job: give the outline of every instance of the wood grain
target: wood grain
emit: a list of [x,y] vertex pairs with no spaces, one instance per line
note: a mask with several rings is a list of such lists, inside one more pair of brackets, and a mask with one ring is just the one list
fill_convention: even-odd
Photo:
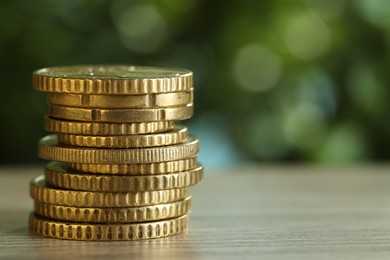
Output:
[[31,178],[43,173],[43,166],[0,168],[0,259],[43,259],[62,258],[85,259],[93,257],[98,259],[117,258],[180,259],[329,259],[388,259],[390,255],[390,166],[364,166],[345,168],[323,168],[311,166],[266,166],[247,165],[218,171],[205,171],[205,182],[192,189],[193,199],[193,210],[190,216],[190,230],[185,234],[170,238],[146,241],[124,242],[78,242],[30,237],[27,232],[28,212],[34,208],[28,194],[28,183]]

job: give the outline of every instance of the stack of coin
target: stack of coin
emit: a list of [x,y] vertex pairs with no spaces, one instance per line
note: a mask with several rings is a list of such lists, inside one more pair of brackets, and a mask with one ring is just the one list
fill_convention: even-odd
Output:
[[193,115],[193,85],[192,72],[182,69],[114,65],[116,66],[76,66],[47,68],[33,72],[33,84],[36,89],[48,93],[48,114],[45,118],[45,130],[56,133],[45,137],[38,142],[38,153],[41,158],[52,161],[45,166],[45,174],[34,179],[30,185],[30,193],[34,201],[35,212],[31,213],[29,221],[30,233],[44,237],[80,240],[131,240],[159,238],[178,234],[186,230],[188,223],[188,214],[191,208],[191,197],[188,193],[188,188],[201,182],[203,178],[203,168],[196,159],[199,149],[199,140],[188,133],[186,126],[176,125],[174,121],[188,119]]

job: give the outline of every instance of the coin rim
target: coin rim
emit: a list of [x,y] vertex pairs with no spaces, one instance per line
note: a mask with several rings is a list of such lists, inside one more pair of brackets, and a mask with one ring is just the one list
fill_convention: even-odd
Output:
[[145,134],[161,133],[173,129],[174,125],[174,121],[159,121],[149,122],[127,123],[120,123],[88,122],[65,120],[44,116],[44,128],[46,131],[58,133],[71,134],[75,135],[80,134],[95,136],[96,135],[106,136],[113,135],[122,135]]
[[135,163],[139,164],[144,163],[150,163],[171,161],[189,158],[191,158],[197,155],[199,151],[199,139],[192,135],[188,135],[188,140],[184,143],[175,145],[159,147],[147,148],[117,149],[87,148],[59,145],[59,144],[55,134],[53,135],[48,135],[38,141],[38,156],[43,159],[57,161],[77,163],[108,164],[130,164]]
[[52,204],[39,202],[40,201],[34,201],[34,209],[36,214],[45,218],[63,221],[76,222],[101,223],[120,223],[143,222],[162,220],[178,217],[187,214],[191,211],[192,203],[192,198],[190,195],[182,200],[169,203],[160,204],[147,206],[131,207],[104,208],[96,207],[78,207]]
[[185,198],[188,194],[188,188],[153,191],[131,192],[99,192],[83,191],[67,190],[48,186],[45,181],[43,174],[33,179],[30,183],[30,197],[34,200],[46,203],[79,207],[110,207],[123,207],[142,206],[153,205],[177,201]]
[[86,147],[101,148],[140,148],[165,146],[178,144],[185,143],[188,137],[188,131],[187,127],[180,125],[175,125],[173,129],[165,132],[160,133],[148,134],[137,135],[115,136],[97,136],[65,134],[57,134],[59,143],[74,146]]
[[[175,77],[145,78],[146,77],[129,79],[118,78],[114,79],[100,78],[80,78],[64,78],[39,74],[39,71],[60,68],[64,67],[53,67],[51,68],[46,68],[34,71],[32,74],[32,81],[34,88],[40,91],[47,92],[85,94],[108,94],[112,95],[131,94],[145,94],[160,93],[186,91],[193,88],[193,73],[188,70],[177,68],[187,73]],[[99,66],[129,66],[127,65],[96,65]],[[92,65],[81,65],[87,67]]]
[[167,121],[174,121],[183,120],[191,118],[194,112],[194,106],[190,104],[183,106],[165,108],[125,109],[109,109],[87,108],[71,107],[55,105],[50,103],[46,106],[48,107],[47,114],[50,117],[74,121],[92,122],[111,123],[139,123],[144,122]]
[[68,170],[60,164],[51,163],[46,165],[44,172],[46,182],[49,186],[62,189],[97,192],[133,192],[152,191],[187,188],[199,184],[203,179],[204,174],[203,173],[204,167],[200,164],[194,169],[182,172],[157,175],[143,176],[123,176],[91,174],[85,173],[73,172]]
[[195,155],[194,157],[185,159],[163,162],[154,163],[134,164],[96,164],[74,163],[66,163],[68,168],[76,171],[88,173],[92,174],[115,175],[156,175],[163,174],[172,173],[190,170],[196,168],[197,162],[197,158]]
[[[140,95],[105,95],[85,94],[63,93],[48,93],[47,102],[51,104],[62,106],[85,108],[117,109],[120,108],[124,109],[129,108],[133,109],[136,108],[165,108],[183,106],[193,104],[193,89],[188,91],[176,92],[159,93]],[[89,102],[82,102],[86,99]]]
[[[175,235],[183,232],[188,229],[188,215],[184,215],[177,218],[173,218],[166,220],[155,221],[139,223],[123,224],[125,223],[115,224],[78,223],[54,220],[41,217],[32,212],[31,211],[29,218],[29,234],[44,237],[74,240],[104,241],[107,240],[138,240],[145,239],[160,238]],[[127,238],[123,237],[125,233]],[[164,233],[164,225],[166,231]],[[132,237],[128,237],[130,233]],[[69,236],[65,236],[66,233]],[[119,236],[120,233],[122,237]]]

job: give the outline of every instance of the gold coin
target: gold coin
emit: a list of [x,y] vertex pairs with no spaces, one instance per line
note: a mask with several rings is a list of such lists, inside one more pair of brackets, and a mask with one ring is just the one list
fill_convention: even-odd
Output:
[[48,103],[63,106],[89,108],[122,108],[120,109],[129,108],[153,108],[176,107],[185,106],[193,103],[193,91],[188,91],[186,92],[162,93],[158,94],[140,95],[94,95],[86,94],[88,95],[77,94],[49,93],[48,98]]
[[114,192],[121,192],[152,191],[185,188],[196,185],[202,181],[203,177],[203,166],[199,165],[195,169],[184,172],[159,175],[141,176],[122,176],[94,175],[69,171],[61,163],[51,162],[45,167],[45,175],[46,183],[51,186],[65,189],[85,191]]
[[119,208],[103,208],[91,207],[87,208],[56,205],[37,202],[34,203],[35,213],[43,217],[58,220],[76,222],[101,223],[117,223],[140,222],[154,221],[175,218],[186,214],[190,212],[192,200],[190,195],[186,199],[175,202],[148,206]]
[[141,164],[91,164],[69,163],[67,164],[68,168],[78,171],[90,173],[103,174],[133,175],[147,175],[162,174],[178,172],[185,171],[193,169],[197,166],[197,161],[196,157],[187,159],[157,163]]
[[30,184],[30,194],[33,199],[39,202],[50,204],[79,207],[127,207],[152,205],[173,202],[184,199],[187,195],[187,189],[175,189],[155,191],[131,192],[91,192],[83,191],[65,190],[47,186],[43,175],[41,175],[32,180]]
[[84,135],[98,135],[102,136],[109,135],[122,135],[143,134],[158,133],[168,131],[174,128],[174,121],[147,122],[135,123],[107,123],[85,122],[59,120],[49,117],[45,117],[44,124],[44,129],[50,132],[69,134]]
[[180,217],[171,219],[158,221],[139,223],[126,224],[122,223],[118,224],[101,224],[79,223],[61,221],[48,219],[40,217],[33,213],[31,213],[29,219],[29,229],[31,234],[44,237],[53,238],[73,240],[88,240],[93,241],[116,240],[136,240],[158,238],[170,236],[178,234],[186,230],[188,226],[188,216],[184,215]]
[[102,122],[121,123],[129,123],[161,121],[183,120],[190,118],[193,114],[193,106],[189,105],[180,107],[168,108],[160,108],[154,109],[150,108],[146,109],[103,109],[85,108],[67,107],[48,104],[48,115],[51,117],[60,119],[80,121]]
[[83,66],[73,66],[45,68],[33,72],[33,85],[38,91],[61,93],[100,94],[114,95],[162,93],[187,91],[193,88],[193,76],[192,72],[184,69],[174,68],[145,67],[137,66],[113,65],[85,65]]
[[139,135],[117,136],[90,136],[80,135],[62,134],[58,134],[58,139],[60,143],[69,145],[78,146],[88,147],[111,148],[128,148],[151,147],[164,146],[178,144],[183,143],[187,141],[188,132],[186,127],[182,126],[175,126],[172,130],[162,133]]
[[198,154],[199,148],[199,140],[190,134],[186,143],[176,145],[150,148],[124,149],[115,149],[87,148],[59,145],[56,135],[50,135],[41,139],[38,144],[38,156],[43,159],[66,162],[93,164],[134,164],[151,163],[171,161],[185,159],[194,157]]

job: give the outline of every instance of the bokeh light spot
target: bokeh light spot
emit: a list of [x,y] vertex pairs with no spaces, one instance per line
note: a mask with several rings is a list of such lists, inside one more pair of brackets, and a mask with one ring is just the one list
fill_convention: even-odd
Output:
[[286,140],[283,133],[283,118],[278,114],[269,110],[267,113],[261,114],[256,114],[250,117],[246,122],[242,129],[243,133],[243,140],[246,147],[252,155],[259,159],[273,160],[282,158],[288,153],[289,149],[289,145]]
[[333,82],[326,72],[320,69],[315,69],[311,68],[305,72],[301,80],[301,84],[298,90],[298,101],[302,103],[312,103],[317,105],[328,117],[334,114],[337,108],[338,96],[337,90]]
[[322,55],[329,49],[330,45],[330,34],[329,30],[327,26],[321,19],[319,16],[312,12],[304,12],[296,15],[291,18],[286,28],[284,35],[284,41],[290,53],[301,59],[308,60]]
[[390,13],[390,1],[386,0],[357,0],[359,1],[355,1],[359,10],[366,20],[375,25],[380,27],[384,27],[386,29],[390,29],[390,21],[389,17]]
[[321,17],[322,18],[326,20],[335,20],[340,18],[343,14],[346,8],[348,0],[325,0],[327,1],[319,0],[310,0],[310,4],[312,7]]
[[321,143],[325,133],[326,125],[324,112],[317,104],[309,103],[301,103],[298,107],[290,112],[288,117],[286,121],[285,129],[285,134],[287,141],[296,147],[309,148],[318,146]]
[[278,55],[267,47],[257,43],[252,43],[240,49],[235,61],[233,70],[235,78],[240,85],[244,88],[251,91],[263,91],[272,88],[278,81],[282,74],[282,64]]
[[[191,133],[197,136],[201,141],[201,148],[197,159],[208,169],[223,168],[228,167],[243,160],[241,152],[235,147],[226,129],[230,125],[220,114],[209,112],[195,118],[188,123],[188,128],[191,129]],[[203,127],[207,124],[207,128]]]
[[126,9],[113,8],[112,18],[116,27],[120,33],[120,36],[125,46],[129,49],[136,52],[146,53],[155,51],[165,42],[167,35],[167,28],[165,19],[153,5],[137,5],[136,6],[132,6]]
[[177,11],[182,12],[193,9],[197,4],[198,4],[199,0],[188,0],[184,1],[180,0],[160,0],[161,3],[173,10]]
[[347,124],[337,126],[330,132],[321,149],[319,150],[317,159],[319,162],[336,164],[343,163],[350,163],[358,161],[363,160],[367,157],[367,148],[365,142],[364,136],[359,132],[357,127],[353,125]]
[[359,106],[373,115],[381,115],[386,108],[386,88],[384,83],[380,81],[381,77],[380,77],[375,69],[375,67],[368,64],[357,64],[351,67],[349,74],[348,80],[349,85],[347,89],[349,94],[352,98]]

